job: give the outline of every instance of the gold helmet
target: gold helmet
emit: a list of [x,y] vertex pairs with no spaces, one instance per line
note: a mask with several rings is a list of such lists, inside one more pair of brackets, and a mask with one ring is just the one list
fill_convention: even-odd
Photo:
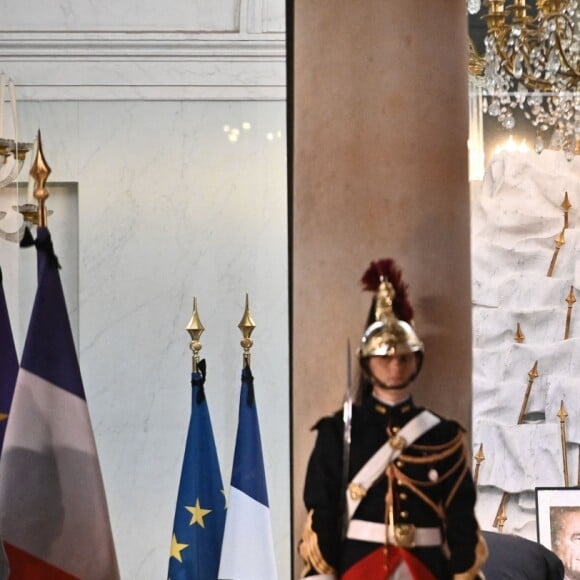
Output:
[[358,354],[362,364],[367,359],[374,356],[390,356],[407,353],[420,353],[421,357],[424,351],[424,345],[417,335],[412,324],[413,311],[407,296],[407,286],[403,283],[400,271],[393,260],[386,259],[371,263],[361,280],[365,289],[374,291],[375,295],[366,329],[362,337]]

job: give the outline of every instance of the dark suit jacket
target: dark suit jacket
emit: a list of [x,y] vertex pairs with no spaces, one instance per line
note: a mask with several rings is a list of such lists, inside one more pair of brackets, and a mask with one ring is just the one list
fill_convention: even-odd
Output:
[[562,562],[554,553],[538,543],[510,534],[501,534],[487,531],[482,533],[488,546],[489,556],[482,569],[487,580],[562,580],[564,576],[564,567]]

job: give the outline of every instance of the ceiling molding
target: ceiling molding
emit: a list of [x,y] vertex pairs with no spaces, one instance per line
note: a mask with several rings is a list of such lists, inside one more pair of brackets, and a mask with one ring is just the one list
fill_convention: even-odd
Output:
[[13,78],[18,88],[18,100],[166,100],[283,100],[285,96],[285,72],[286,52],[285,35],[278,33],[205,33],[141,31],[137,32],[72,32],[47,31],[43,32],[0,32],[0,58],[5,72]]

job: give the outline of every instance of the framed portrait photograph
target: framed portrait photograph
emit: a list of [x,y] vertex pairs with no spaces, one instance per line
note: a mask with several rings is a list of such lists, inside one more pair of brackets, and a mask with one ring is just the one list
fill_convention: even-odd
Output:
[[580,487],[571,488],[561,487],[540,487],[535,489],[536,497],[536,508],[537,534],[538,542],[558,555],[565,565],[574,562],[574,567],[578,565],[578,571],[574,570],[580,574]]

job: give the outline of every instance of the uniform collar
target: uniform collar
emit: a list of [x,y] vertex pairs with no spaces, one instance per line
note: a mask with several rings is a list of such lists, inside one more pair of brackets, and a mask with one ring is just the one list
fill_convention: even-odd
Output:
[[411,395],[403,401],[395,405],[389,405],[377,399],[371,395],[368,400],[368,404],[374,413],[385,416],[403,416],[409,414],[416,408]]

